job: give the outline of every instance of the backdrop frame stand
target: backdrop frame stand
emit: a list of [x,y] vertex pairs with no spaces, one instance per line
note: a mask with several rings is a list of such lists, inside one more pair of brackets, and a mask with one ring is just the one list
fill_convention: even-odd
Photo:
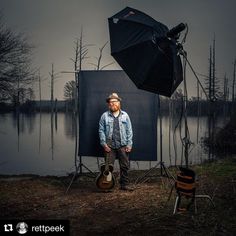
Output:
[[[90,170],[85,164],[84,165],[82,161],[82,157],[83,156],[79,155],[79,161],[77,161],[77,158],[74,159],[76,159],[75,162],[75,171],[71,180],[70,183],[67,188],[66,193],[68,192],[73,182],[77,179],[82,176],[85,176],[86,175],[87,177],[96,178],[96,177],[95,173]],[[83,174],[83,168],[84,168],[92,175],[87,174],[88,173],[84,174],[86,173]],[[77,164],[78,163],[78,166]]]
[[[167,177],[169,181],[170,184],[172,185],[171,179],[175,181],[175,177],[173,176],[169,170],[165,165],[163,161],[163,157],[162,140],[163,133],[162,132],[162,120],[161,105],[160,98],[158,94],[158,106],[159,110],[160,132],[160,161],[153,167],[148,170],[141,176],[136,179],[135,184],[142,183],[146,181],[146,177],[155,177],[153,176],[148,176],[151,172],[158,169],[158,165],[160,168],[160,177]],[[163,173],[164,170],[164,175]]]
[[[84,173],[83,175],[83,168],[85,168],[93,176],[86,174],[87,176],[92,178],[96,178],[96,177],[95,173],[90,170],[82,161],[82,156],[78,154],[78,127],[77,123],[79,124],[80,119],[79,104],[80,103],[75,102],[74,116],[75,128],[76,132],[75,143],[75,155],[74,153],[75,160],[74,165],[75,163],[75,171],[73,176],[67,188],[66,192],[67,194],[73,182],[78,178],[85,175]],[[64,73],[74,73],[76,76],[76,99],[78,98],[79,88],[79,71],[72,71],[70,72],[61,72]],[[79,160],[78,162],[77,158],[79,155]]]
[[[151,177],[167,177],[169,181],[170,184],[173,185],[171,180],[174,180],[175,182],[175,178],[168,169],[165,165],[163,161],[159,161],[156,165],[148,170],[141,176],[136,179],[135,184],[143,183],[147,181],[147,178]],[[153,171],[158,169],[158,165],[160,168],[161,172],[160,176],[158,174],[157,176],[155,175],[150,176],[149,174]],[[164,175],[163,173],[164,170]]]

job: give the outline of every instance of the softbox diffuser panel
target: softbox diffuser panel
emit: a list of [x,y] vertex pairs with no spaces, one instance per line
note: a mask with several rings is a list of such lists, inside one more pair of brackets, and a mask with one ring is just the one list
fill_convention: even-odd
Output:
[[166,37],[169,31],[168,27],[142,12],[132,8],[127,7],[108,19],[110,40],[111,54],[128,76],[138,88],[169,97],[173,94],[178,85],[182,82],[183,78],[181,58],[178,54],[176,39]]
[[78,154],[82,156],[104,156],[102,147],[101,147],[99,142],[98,127],[99,120],[101,116],[108,108],[105,100],[107,96],[113,92],[117,92],[122,99],[121,108],[129,114],[132,124],[134,136],[133,139],[133,149],[130,155],[130,160],[149,161],[153,161],[157,160],[157,120],[158,96],[152,93],[137,89],[137,88],[123,71],[114,70],[116,71],[81,71],[79,75],[79,152]]

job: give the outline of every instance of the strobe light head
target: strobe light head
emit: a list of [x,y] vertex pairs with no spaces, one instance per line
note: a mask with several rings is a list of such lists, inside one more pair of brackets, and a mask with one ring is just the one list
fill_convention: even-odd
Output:
[[168,31],[166,35],[167,35],[168,38],[172,38],[177,39],[179,38],[180,31],[181,32],[186,28],[186,24],[182,23],[179,24]]

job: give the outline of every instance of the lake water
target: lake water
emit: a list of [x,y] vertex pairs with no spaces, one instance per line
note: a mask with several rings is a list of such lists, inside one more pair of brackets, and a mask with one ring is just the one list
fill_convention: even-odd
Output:
[[[0,174],[24,174],[53,175],[62,176],[75,171],[75,150],[76,140],[74,119],[72,114],[66,113],[60,113],[52,116],[48,113],[36,114],[31,115],[21,114],[18,117],[11,112],[6,114],[0,114]],[[174,138],[175,122],[170,122],[168,117],[162,117],[162,156],[163,160],[167,166],[181,163],[182,158],[184,161],[183,150],[183,146],[180,139],[180,130],[176,128],[176,141],[174,144]],[[188,126],[190,137],[192,144],[190,148],[189,159],[189,164],[195,164],[207,159],[208,155],[202,146],[200,140],[207,135],[207,117],[188,117]],[[160,158],[160,124],[158,119],[158,154],[157,161],[131,161],[130,165],[132,169],[148,169],[156,165]],[[98,167],[104,158],[90,157],[82,157],[82,163],[92,171],[98,171]],[[217,127],[222,127],[226,121],[222,118],[217,120]],[[182,123],[181,137],[184,137],[184,128]],[[115,169],[119,167],[116,160]],[[82,170],[86,173],[86,168]]]

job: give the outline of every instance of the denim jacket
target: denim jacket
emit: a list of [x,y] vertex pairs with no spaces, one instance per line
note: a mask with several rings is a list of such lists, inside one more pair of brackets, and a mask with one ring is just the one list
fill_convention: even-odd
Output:
[[[107,111],[102,114],[102,115],[99,122],[99,132],[100,144],[103,146],[109,142],[112,138],[113,130],[113,116],[111,112],[109,111]],[[132,143],[133,134],[131,121],[128,114],[125,112],[121,110],[121,113],[118,118],[119,120],[120,133],[121,141],[121,146],[127,146],[132,147],[133,141]]]

